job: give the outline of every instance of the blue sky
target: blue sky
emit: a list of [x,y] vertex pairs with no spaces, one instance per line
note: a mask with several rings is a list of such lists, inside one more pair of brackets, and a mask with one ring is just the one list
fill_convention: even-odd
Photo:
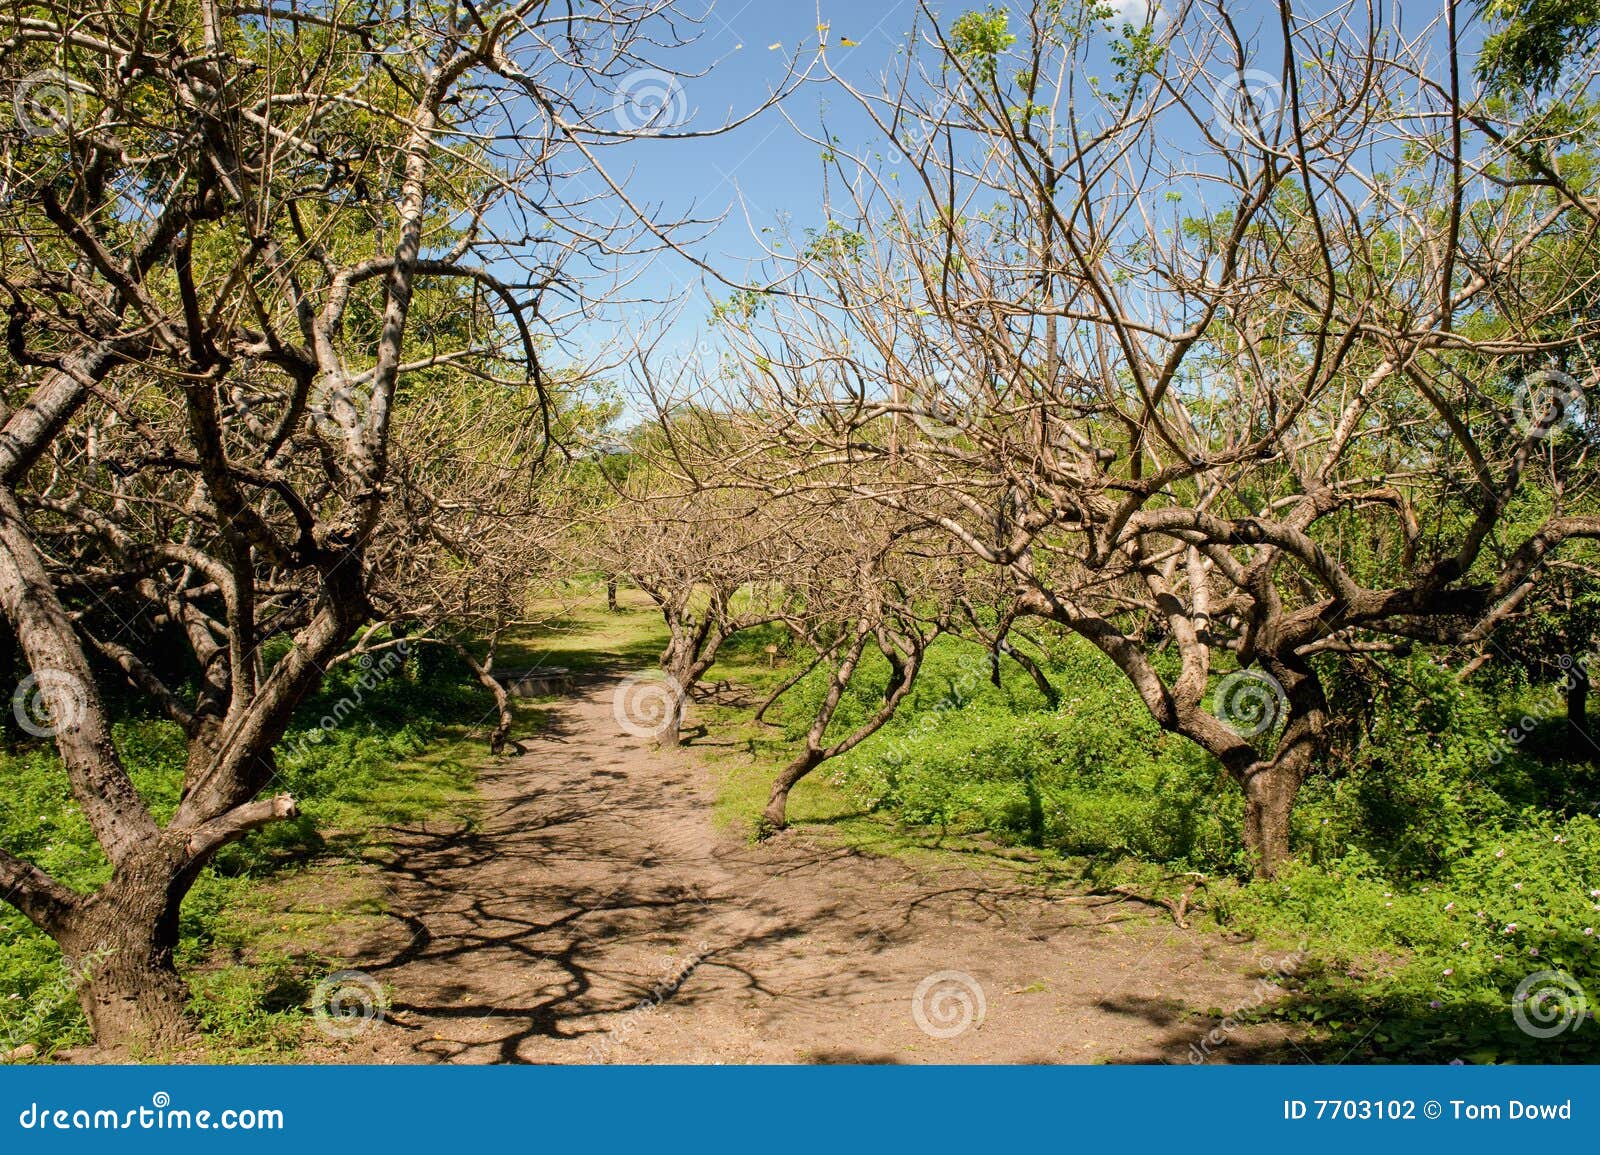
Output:
[[[875,139],[862,114],[816,69],[817,81],[800,86],[783,104],[735,130],[709,139],[640,140],[606,154],[614,176],[626,177],[629,194],[647,199],[665,219],[692,211],[699,218],[725,216],[721,226],[686,246],[699,258],[735,280],[744,276],[761,253],[760,229],[786,224],[797,234],[826,223],[821,209],[823,166],[818,147],[801,138],[795,126],[815,133],[823,115],[847,148],[865,147]],[[880,77],[895,65],[918,15],[915,0],[800,0],[716,0],[701,24],[693,46],[660,56],[663,67],[690,74],[682,77],[683,130],[707,130],[756,108],[793,65],[801,70],[814,61],[826,26],[827,62],[841,75],[870,93],[878,89]],[[669,338],[674,348],[703,340],[707,312],[701,271],[673,254],[659,254],[630,287],[628,297],[664,298],[689,295]],[[591,350],[615,335],[616,320],[632,328],[660,310],[646,306],[623,308],[619,318],[580,337],[579,346]],[[970,8],[985,7],[984,0],[949,0],[940,6],[944,23]],[[1240,7],[1271,14],[1269,0],[1246,0]],[[1141,18],[1146,0],[1113,0],[1120,9],[1138,7]],[[703,10],[691,2],[684,10]]]
[[[817,149],[800,138],[785,116],[804,128],[814,128],[824,107],[847,127],[853,124],[847,102],[821,82],[804,85],[786,100],[783,113],[773,110],[726,134],[704,140],[640,140],[626,149],[630,190],[648,195],[670,215],[694,205],[698,216],[727,215],[723,226],[691,247],[698,257],[736,274],[761,251],[751,231],[773,225],[780,214],[791,214],[796,229],[820,223],[821,161]],[[722,0],[711,9],[696,45],[662,61],[702,75],[682,78],[683,100],[689,118],[683,129],[706,130],[757,107],[797,59],[801,68],[817,56],[819,23],[829,25],[829,62],[854,79],[869,81],[892,62],[915,17],[912,0],[827,0],[821,5],[760,0]],[[668,256],[657,260],[639,288],[659,293],[699,281],[699,273],[686,262]],[[857,42],[853,48],[839,45],[841,37]],[[621,159],[620,149],[607,159]]]
[[[685,244],[694,255],[732,279],[751,279],[750,263],[761,256],[761,229],[800,232],[826,224],[822,207],[823,165],[817,146],[801,138],[796,128],[816,132],[823,114],[844,148],[859,152],[877,142],[862,112],[817,68],[818,81],[801,86],[783,104],[735,130],[707,139],[641,139],[605,152],[612,177],[625,180],[630,195],[651,205],[660,219],[690,213],[701,218],[726,215],[720,227]],[[801,69],[815,60],[826,25],[826,59],[835,71],[868,93],[879,91],[882,74],[894,68],[917,16],[916,0],[717,0],[706,13],[693,46],[659,54],[660,65],[681,74],[680,130],[704,131],[756,108],[796,62]],[[708,339],[704,277],[689,261],[666,252],[631,264],[630,298],[685,298],[661,350],[676,354]],[[1255,41],[1261,65],[1275,76],[1281,67],[1275,0],[1230,0],[1227,11],[1247,41]],[[590,320],[574,338],[585,355],[640,329],[660,313],[659,306],[626,305]],[[1407,17],[1393,0],[1383,6],[1386,25],[1405,28],[1435,19],[1438,9],[1423,1]],[[986,0],[943,0],[937,5],[943,26],[967,9],[986,7]],[[1120,17],[1142,23],[1148,0],[1110,0]],[[1477,35],[1470,7],[1462,12],[1464,40],[1470,43]],[[687,0],[680,11],[703,11],[696,0]],[[713,294],[725,297],[728,288],[712,286]]]

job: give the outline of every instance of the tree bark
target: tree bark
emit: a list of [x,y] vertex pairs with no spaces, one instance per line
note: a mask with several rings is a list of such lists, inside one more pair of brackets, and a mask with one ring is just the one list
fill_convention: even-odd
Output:
[[79,999],[99,1049],[111,1058],[140,1058],[193,1043],[199,1037],[186,1012],[190,992],[174,966],[181,903],[198,874],[198,865],[184,863],[181,848],[158,845],[120,867],[111,881],[93,896],[61,932],[58,942],[80,976]]
[[503,752],[515,720],[509,693],[493,672],[494,659],[493,646],[486,662],[479,663],[465,645],[453,640],[450,644],[458,656],[469,666],[478,682],[493,695],[497,712],[497,724],[490,737],[489,743],[491,754],[498,756]]
[[795,757],[776,778],[769,794],[769,800],[763,812],[763,822],[768,831],[777,831],[785,829],[787,825],[786,807],[790,791],[823,760],[824,750],[809,747]]
[[787,825],[787,798],[795,785],[818,766],[852,749],[878,731],[894,714],[915,683],[931,639],[907,638],[903,650],[889,642],[882,633],[878,634],[880,650],[891,665],[890,674],[879,709],[852,732],[831,745],[824,746],[825,737],[865,649],[872,630],[859,624],[856,634],[832,676],[828,690],[807,732],[804,748],[775,779],[763,815],[760,834],[764,836],[785,829]]
[[619,608],[618,599],[618,583],[615,577],[608,577],[606,581],[606,587],[607,609],[612,612],[617,612]]
[[1589,761],[1595,760],[1596,747],[1587,723],[1587,700],[1590,688],[1587,673],[1575,662],[1566,673],[1566,705],[1569,751],[1576,758]]
[[1301,780],[1289,768],[1273,762],[1261,766],[1248,776],[1244,785],[1245,807],[1244,842],[1257,878],[1269,879],[1274,878],[1290,856],[1290,818]]
[[665,664],[666,680],[665,686],[666,706],[653,738],[657,745],[674,748],[681,745],[681,729],[687,717],[689,693],[697,678],[694,671],[695,664],[691,656],[679,651],[669,653],[669,661]]

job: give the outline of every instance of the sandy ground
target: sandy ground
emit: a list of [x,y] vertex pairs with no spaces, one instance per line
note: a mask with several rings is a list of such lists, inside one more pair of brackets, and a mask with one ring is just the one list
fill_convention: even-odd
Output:
[[[622,731],[611,710],[615,680],[598,679],[580,686],[524,754],[483,770],[484,820],[475,831],[424,826],[395,832],[395,858],[383,873],[397,917],[385,929],[349,946],[353,965],[383,985],[389,1007],[354,1037],[325,1045],[332,1061],[413,1063],[1184,1062],[1223,1014],[1261,1001],[1261,976],[1275,965],[1259,949],[1176,927],[1164,912],[1111,897],[1046,895],[993,866],[923,869],[845,848],[825,830],[798,830],[754,847],[712,826],[713,776],[691,749],[661,752]],[[1210,1062],[1294,1056],[1274,1027],[1232,1032]]]

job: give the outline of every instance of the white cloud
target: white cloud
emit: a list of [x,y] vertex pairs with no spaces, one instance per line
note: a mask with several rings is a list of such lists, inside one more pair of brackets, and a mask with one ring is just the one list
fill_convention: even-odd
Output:
[[1126,23],[1141,26],[1148,22],[1158,27],[1164,26],[1168,19],[1168,15],[1160,0],[1103,0],[1114,12],[1110,22],[1120,30],[1121,26]]

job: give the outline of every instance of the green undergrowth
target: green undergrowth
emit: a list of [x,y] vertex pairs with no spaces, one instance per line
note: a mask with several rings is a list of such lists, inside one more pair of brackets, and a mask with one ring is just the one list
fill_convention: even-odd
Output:
[[[1251,881],[1242,849],[1242,799],[1219,765],[1192,744],[1160,731],[1123,677],[1096,652],[1067,638],[1033,650],[1061,699],[1052,706],[1021,667],[1005,661],[998,686],[981,649],[948,638],[937,643],[906,706],[877,736],[811,774],[791,795],[790,816],[873,854],[955,856],[1079,890],[1124,887],[1158,901],[1190,891],[1191,932],[1268,943],[1294,964],[1273,978],[1283,995],[1236,1017],[1277,1020],[1307,1056],[1322,1061],[1600,1062],[1600,1027],[1592,1016],[1600,991],[1600,831],[1593,800],[1600,796],[1594,765],[1569,757],[1558,720],[1542,721],[1509,745],[1502,735],[1513,719],[1550,717],[1549,694],[1491,692],[1421,658],[1375,664],[1359,700],[1334,703],[1360,727],[1308,781],[1295,812],[1293,864],[1275,881]],[[752,835],[773,774],[789,759],[825,687],[819,674],[803,680],[757,725],[750,706],[794,670],[784,637],[755,634],[732,646],[711,675],[745,686],[747,705],[711,708],[708,741],[723,782],[717,812],[724,825]],[[869,661],[847,696],[833,732],[846,733],[872,710],[888,670]],[[769,667],[763,646],[775,642],[785,652],[777,668]]]
[[[367,861],[382,854],[385,829],[425,821],[470,824],[476,820],[474,766],[485,757],[481,737],[492,703],[453,658],[433,647],[416,647],[404,663],[335,666],[318,693],[304,701],[277,752],[279,771],[267,792],[290,792],[300,804],[300,817],[269,826],[222,850],[203,872],[182,907],[178,966],[189,981],[210,1062],[292,1060],[306,1035],[308,998],[318,979],[340,966],[339,947],[353,930],[382,918],[386,899]],[[0,770],[8,784],[0,803],[0,843],[80,891],[91,889],[108,877],[109,867],[72,797],[53,745],[40,742],[0,751]],[[90,1041],[66,969],[54,944],[11,908],[0,910],[0,1040],[5,1051],[31,1047],[38,1057]],[[159,820],[171,816],[180,791],[186,747],[180,729],[165,720],[132,717],[114,723],[113,738],[135,784]]]
[[618,592],[619,610],[613,612],[606,607],[602,581],[575,581],[533,606],[534,623],[503,642],[496,653],[499,668],[562,667],[577,675],[628,672],[656,665],[668,637],[663,619],[645,593],[626,587]]

